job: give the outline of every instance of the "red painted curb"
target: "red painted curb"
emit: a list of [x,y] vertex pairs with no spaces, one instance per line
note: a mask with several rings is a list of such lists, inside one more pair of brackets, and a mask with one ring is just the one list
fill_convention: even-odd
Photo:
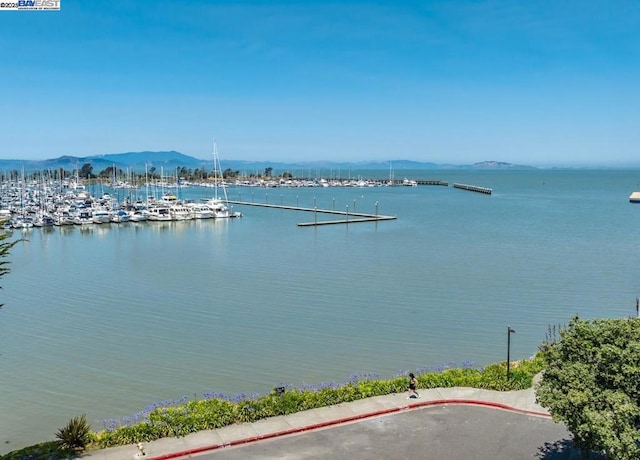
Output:
[[441,400],[436,400],[411,403],[407,405],[338,419],[304,426],[262,435],[254,436],[233,441],[226,443],[222,443],[195,448],[148,458],[150,460],[169,460],[223,448],[241,445],[288,435],[295,434],[350,422],[374,417],[389,414],[425,407],[450,404],[473,405],[511,411],[527,415],[538,416],[550,418],[551,416],[547,413],[525,410],[512,407],[504,404],[492,402],[461,399],[445,399]]

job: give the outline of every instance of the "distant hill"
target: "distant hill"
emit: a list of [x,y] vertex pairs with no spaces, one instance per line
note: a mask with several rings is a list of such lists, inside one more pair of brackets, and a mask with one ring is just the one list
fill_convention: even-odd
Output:
[[478,169],[538,169],[531,166],[517,165],[509,163],[497,161],[482,161],[484,162],[474,163],[472,166],[473,168]]
[[54,159],[42,160],[0,160],[0,170],[24,170],[28,172],[36,170],[42,171],[63,169],[69,171],[80,169],[83,165],[88,163],[92,165],[95,174],[109,167],[115,167],[124,171],[128,170],[138,172],[144,172],[145,168],[155,167],[157,171],[163,168],[170,171],[182,166],[191,169],[201,168],[213,169],[213,160],[208,161],[191,157],[175,151],[160,151],[156,152],[146,151],[98,155],[84,157],[62,156]]
[[[92,164],[94,174],[113,166],[124,171],[144,172],[145,168],[154,167],[157,171],[163,168],[167,173],[178,168],[213,170],[213,160],[203,160],[174,151],[143,151],[98,155],[83,157],[66,156],[45,160],[0,160],[0,171],[20,171],[24,168],[25,172],[53,170],[63,169],[69,171],[79,169],[86,163]],[[467,165],[440,164],[407,160],[351,162],[312,161],[304,162],[289,162],[222,160],[222,169],[228,168],[245,173],[263,173],[266,168],[272,168],[274,172],[287,171],[300,174],[307,172],[315,174],[316,171],[383,170],[399,171],[403,170],[464,169],[536,169],[532,167],[494,161],[488,161]]]

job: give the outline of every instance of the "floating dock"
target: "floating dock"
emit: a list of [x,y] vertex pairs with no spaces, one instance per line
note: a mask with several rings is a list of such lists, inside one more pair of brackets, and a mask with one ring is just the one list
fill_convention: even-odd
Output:
[[[296,224],[301,227],[328,225],[346,224],[392,220],[398,219],[396,216],[391,216],[354,212],[312,208],[301,207],[297,206],[280,205],[272,204],[228,200],[231,204],[290,210],[308,212],[313,212],[316,217],[313,222],[304,222]],[[345,217],[337,220],[321,221],[317,220],[317,213],[336,215]]]
[[492,194],[492,189],[490,188],[464,184],[454,183],[453,186],[455,188],[471,191],[490,195]]

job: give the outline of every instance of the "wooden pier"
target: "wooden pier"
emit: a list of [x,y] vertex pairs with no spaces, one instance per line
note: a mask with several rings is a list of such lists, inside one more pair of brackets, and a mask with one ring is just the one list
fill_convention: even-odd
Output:
[[[280,205],[265,203],[260,203],[228,200],[229,203],[238,205],[260,207],[290,210],[308,212],[314,212],[314,221],[310,222],[303,222],[296,224],[301,227],[343,224],[384,221],[397,219],[397,216],[390,216],[357,212],[341,211],[324,209],[308,208],[296,206]],[[317,213],[344,216],[342,219],[325,221],[317,221]]]
[[478,186],[455,183],[453,185],[454,188],[466,190],[490,195],[492,194],[492,189],[490,188],[482,187]]

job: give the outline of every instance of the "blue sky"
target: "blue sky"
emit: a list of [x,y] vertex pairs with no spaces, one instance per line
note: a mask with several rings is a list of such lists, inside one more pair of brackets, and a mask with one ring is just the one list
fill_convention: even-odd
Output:
[[640,164],[640,2],[633,0],[366,2],[119,1],[61,0],[60,12],[0,11],[0,159],[43,159],[66,155],[78,156],[148,150],[175,150],[200,158],[209,158],[215,136],[222,160],[312,161],[412,160],[462,164],[488,160],[537,165]]

